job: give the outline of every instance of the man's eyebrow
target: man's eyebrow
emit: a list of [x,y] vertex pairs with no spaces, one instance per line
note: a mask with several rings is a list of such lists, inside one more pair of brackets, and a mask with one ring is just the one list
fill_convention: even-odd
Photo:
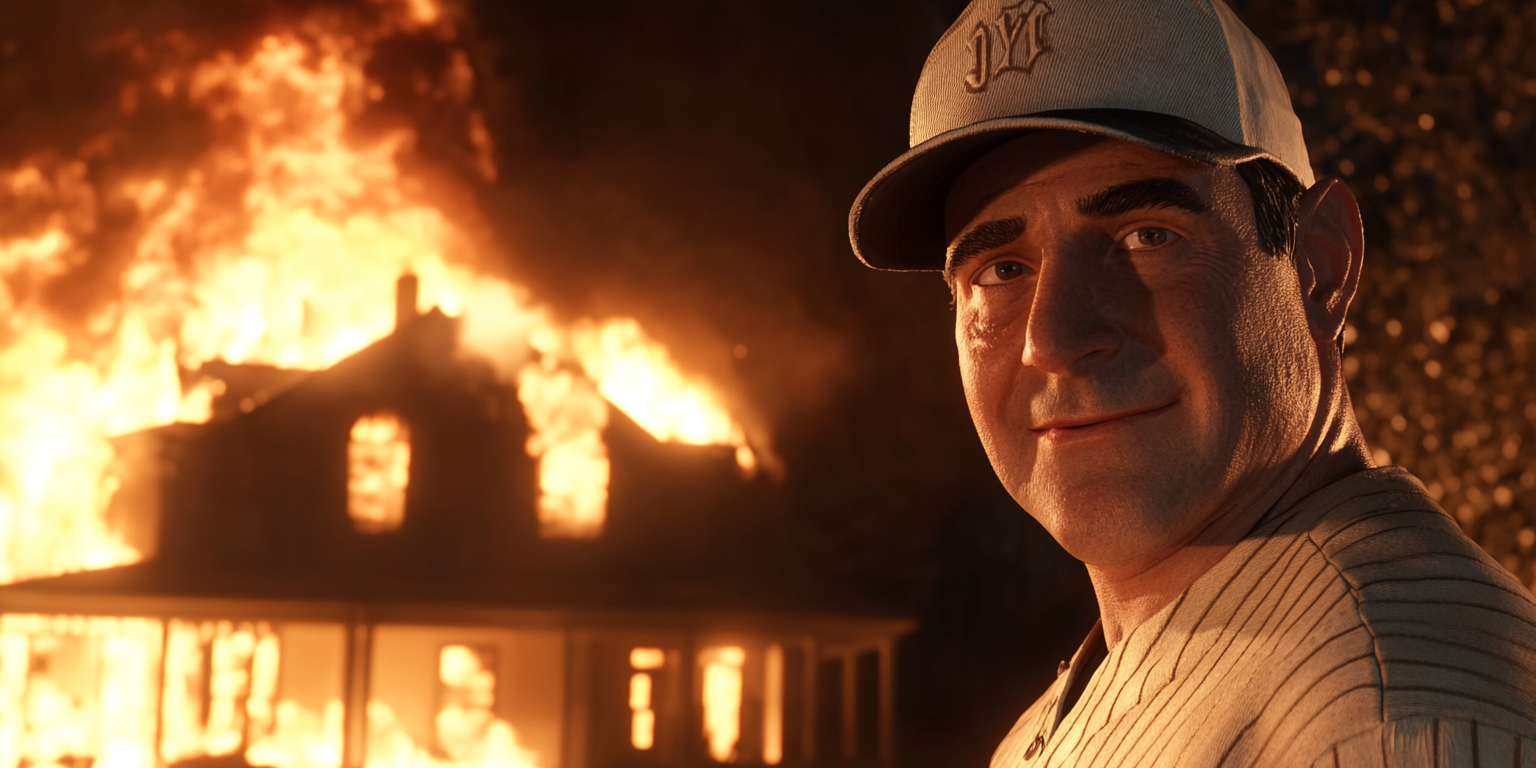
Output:
[[1006,219],[987,221],[964,232],[951,247],[943,273],[945,281],[952,281],[956,272],[968,261],[981,253],[1008,245],[1019,239],[1025,231],[1026,221],[1021,217],[1012,217]]
[[1210,207],[1190,185],[1173,178],[1151,178],[1119,184],[1081,198],[1075,203],[1079,213],[1090,218],[1107,218],[1137,210],[1155,208],[1168,208],[1179,209],[1198,214],[1208,213]]

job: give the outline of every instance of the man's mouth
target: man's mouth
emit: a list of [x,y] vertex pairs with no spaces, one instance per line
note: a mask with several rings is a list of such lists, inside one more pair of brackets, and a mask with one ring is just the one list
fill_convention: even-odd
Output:
[[1034,433],[1055,441],[1085,437],[1102,433],[1156,416],[1170,409],[1180,401],[1176,399],[1165,404],[1148,408],[1138,408],[1106,414],[1081,417],[1065,417],[1048,420],[1032,428]]

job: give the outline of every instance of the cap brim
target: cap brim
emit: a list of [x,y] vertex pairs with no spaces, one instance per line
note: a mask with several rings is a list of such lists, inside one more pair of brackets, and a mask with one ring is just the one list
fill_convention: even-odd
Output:
[[1061,110],[1060,111],[982,121],[938,135],[908,151],[888,165],[863,188],[850,212],[849,229],[853,251],[864,264],[877,269],[903,271],[942,270],[945,260],[944,206],[950,189],[961,174],[987,152],[1024,133],[1040,130],[1067,130],[1106,136],[1140,144],[1180,157],[1223,167],[1270,155],[1261,150],[1234,143],[1194,123],[1169,115],[1118,109]]

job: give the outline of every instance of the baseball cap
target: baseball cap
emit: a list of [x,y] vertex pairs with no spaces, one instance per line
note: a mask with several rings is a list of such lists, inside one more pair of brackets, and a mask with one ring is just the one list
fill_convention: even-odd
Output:
[[954,182],[970,165],[997,146],[1035,130],[1069,130],[1109,136],[1212,165],[1228,166],[1258,158],[1272,159],[1310,188],[1314,181],[1301,129],[1279,69],[1263,45],[1221,0],[974,0],[932,49],[921,73],[911,108],[910,150],[885,167],[862,189],[850,213],[850,238],[856,255],[868,266],[890,270],[939,270],[945,259],[944,202]]

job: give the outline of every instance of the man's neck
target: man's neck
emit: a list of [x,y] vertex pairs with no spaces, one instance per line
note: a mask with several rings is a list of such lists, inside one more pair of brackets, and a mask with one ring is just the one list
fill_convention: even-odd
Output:
[[[1105,641],[1110,650],[1116,647],[1129,633],[1167,606],[1228,554],[1271,510],[1286,510],[1314,492],[1372,466],[1369,450],[1351,413],[1336,411],[1325,429],[1313,434],[1298,455],[1298,465],[1278,474],[1265,490],[1215,516],[1211,522],[1183,543],[1140,560],[1111,567],[1087,566],[1098,600]],[[1344,408],[1349,408],[1347,395],[1341,399]]]

